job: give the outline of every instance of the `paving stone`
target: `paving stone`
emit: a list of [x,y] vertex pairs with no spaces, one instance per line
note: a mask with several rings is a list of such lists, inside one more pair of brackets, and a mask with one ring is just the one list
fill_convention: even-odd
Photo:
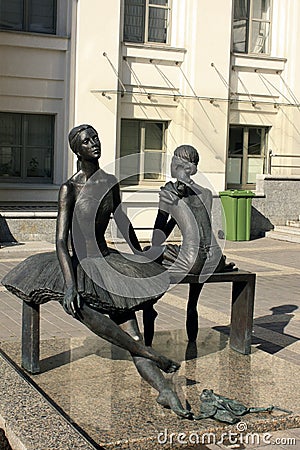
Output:
[[[241,242],[226,242],[224,253],[229,255],[229,260],[235,261],[239,267],[244,269],[248,268],[261,274],[257,278],[255,308],[255,330],[253,342],[253,346],[273,356],[273,365],[284,363],[300,365],[299,347],[300,333],[300,271],[300,244],[275,241],[268,238],[264,238],[253,241]],[[217,285],[206,285],[202,291],[198,307],[200,328],[213,328],[229,333],[230,283]],[[41,323],[41,339],[49,339],[54,337],[58,339],[82,338],[92,336],[91,332],[64,312],[59,304],[53,302],[42,306]],[[185,309],[189,286],[179,285],[170,290],[155,306],[159,314],[156,325],[156,329],[161,332],[169,330],[185,330]],[[4,290],[0,290],[0,340],[8,342],[19,341],[21,334],[21,320],[22,302],[14,296]],[[48,251],[55,249],[51,244],[34,242],[19,246],[9,246],[0,249],[0,277],[2,277],[24,258],[37,252]],[[256,450],[269,448],[286,449],[300,447],[300,429],[285,431],[287,437],[297,437],[297,446],[277,445],[262,445],[254,447]],[[140,325],[143,317],[138,312],[138,318]],[[178,308],[175,298],[180,299]],[[293,311],[288,305],[294,305]],[[210,450],[216,450],[214,445]],[[201,318],[201,309],[204,314]],[[275,313],[281,310],[280,314]]]

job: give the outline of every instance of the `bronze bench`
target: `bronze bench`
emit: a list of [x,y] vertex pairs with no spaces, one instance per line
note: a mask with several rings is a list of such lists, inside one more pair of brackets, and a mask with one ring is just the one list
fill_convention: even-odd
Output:
[[[233,350],[246,355],[250,353],[252,332],[256,274],[246,271],[238,270],[234,271],[221,273],[215,273],[208,278],[204,283],[228,282],[232,282],[232,297],[231,310],[230,333],[230,346]],[[29,304],[23,301],[22,332],[22,367],[31,373],[39,373],[40,369],[39,362],[40,330],[40,305]],[[197,304],[203,284],[199,284],[199,277],[196,275],[187,275],[184,279],[180,280],[172,276],[171,283],[190,284],[189,298],[187,304],[187,312],[186,329],[189,340],[192,341],[196,339],[198,328]],[[150,345],[152,341],[154,329],[154,318],[147,322],[144,313],[144,333],[146,345]]]

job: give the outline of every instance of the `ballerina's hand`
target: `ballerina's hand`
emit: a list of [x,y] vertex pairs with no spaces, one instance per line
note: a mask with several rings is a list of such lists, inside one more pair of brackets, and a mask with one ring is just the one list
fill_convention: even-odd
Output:
[[74,317],[76,317],[77,312],[80,308],[80,296],[74,286],[70,286],[67,290],[64,296],[64,298],[62,304],[63,307],[66,312]]
[[160,200],[161,204],[166,203],[164,204],[171,205],[177,205],[179,200],[179,198],[176,194],[172,192],[167,190],[168,189],[162,189],[160,193]]

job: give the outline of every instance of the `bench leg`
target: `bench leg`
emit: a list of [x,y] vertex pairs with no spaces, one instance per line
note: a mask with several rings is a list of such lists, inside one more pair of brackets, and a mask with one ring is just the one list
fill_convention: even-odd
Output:
[[151,346],[154,336],[155,324],[155,320],[157,316],[158,315],[153,306],[154,305],[151,305],[143,310],[143,319],[144,337],[145,345],[147,346]]
[[231,327],[230,332],[230,346],[233,350],[246,355],[250,353],[251,349],[251,344],[253,321],[254,300],[255,292],[255,281],[256,275],[252,274],[253,276],[249,277],[248,281],[233,282],[232,293]]
[[39,356],[39,347],[40,329],[39,331],[40,323],[40,305],[36,305],[27,303],[23,301],[22,331],[22,367],[26,370],[31,373],[40,373]]
[[189,283],[189,296],[187,306],[186,326],[186,330],[189,342],[193,342],[196,341],[199,326],[198,325],[198,317],[197,306],[199,298],[203,285],[199,283]]

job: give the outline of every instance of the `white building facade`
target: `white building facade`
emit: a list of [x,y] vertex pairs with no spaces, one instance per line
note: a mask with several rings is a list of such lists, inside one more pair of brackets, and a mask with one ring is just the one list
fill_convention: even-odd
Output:
[[73,173],[76,164],[66,142],[69,129],[81,123],[90,123],[98,130],[102,145],[102,168],[115,173],[122,180],[122,192],[125,208],[143,237],[143,228],[151,228],[155,217],[159,188],[168,178],[170,156],[178,145],[189,144],[197,148],[201,157],[199,168],[204,182],[216,192],[227,188],[252,189],[269,175],[297,180],[300,166],[300,86],[297,82],[300,72],[300,37],[297,31],[300,25],[300,0],[164,0],[98,0],[2,0],[0,8],[0,40],[1,70],[0,113],[0,205],[56,204],[59,185]]

